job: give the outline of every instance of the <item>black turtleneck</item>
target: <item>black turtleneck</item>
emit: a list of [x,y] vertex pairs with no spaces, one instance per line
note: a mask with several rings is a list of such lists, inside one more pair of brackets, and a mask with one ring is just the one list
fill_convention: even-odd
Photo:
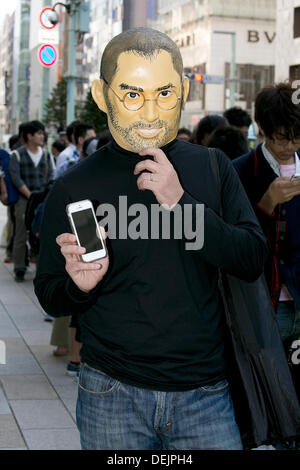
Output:
[[204,204],[204,246],[197,251],[185,250],[186,239],[108,239],[107,246],[110,258],[109,270],[103,280],[88,295],[79,290],[65,271],[65,261],[55,240],[58,234],[70,231],[65,208],[68,203],[90,198],[96,209],[99,204],[108,203],[114,206],[118,217],[119,196],[127,196],[127,205],[141,203],[148,208],[157,203],[152,191],[140,191],[136,183],[137,177],[133,174],[136,163],[145,158],[121,148],[113,141],[71,169],[56,181],[47,202],[41,232],[41,249],[35,284],[35,292],[44,310],[55,317],[77,313],[81,329],[82,361],[125,383],[156,390],[169,391],[187,390],[214,383],[226,376],[223,354],[222,306],[217,288],[217,266],[244,280],[254,280],[262,272],[267,249],[264,237],[236,173],[227,157],[221,152],[217,152],[222,183],[223,221],[218,215],[218,192],[206,148],[175,140],[162,148],[176,170],[185,192],[178,205],[191,204],[194,212],[197,203]]

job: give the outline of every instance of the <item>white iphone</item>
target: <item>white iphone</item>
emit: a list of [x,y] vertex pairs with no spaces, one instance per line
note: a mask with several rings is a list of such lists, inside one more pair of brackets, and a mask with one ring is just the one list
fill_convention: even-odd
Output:
[[105,246],[98,224],[91,200],[83,200],[74,203],[68,204],[66,208],[72,231],[76,237],[79,246],[86,248],[86,253],[80,256],[84,262],[92,262],[98,259],[103,258],[107,255]]
[[300,174],[299,173],[297,174],[298,173],[294,174],[291,178],[291,181],[295,181],[299,179],[300,179]]

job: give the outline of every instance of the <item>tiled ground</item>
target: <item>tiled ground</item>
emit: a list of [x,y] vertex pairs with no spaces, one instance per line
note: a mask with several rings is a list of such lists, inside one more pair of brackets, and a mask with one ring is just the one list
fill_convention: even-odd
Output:
[[32,281],[35,271],[35,266],[31,264],[24,283],[18,284],[14,282],[12,274],[12,265],[7,265],[2,262],[4,255],[4,250],[0,248],[0,348],[4,342],[6,355],[4,364],[0,364],[0,450],[22,449],[39,450],[80,450],[79,434],[75,422],[75,412],[77,393],[77,380],[66,376],[65,371],[69,357],[57,358],[52,355],[54,347],[49,345],[52,328],[52,324],[44,321],[44,314],[34,294]]

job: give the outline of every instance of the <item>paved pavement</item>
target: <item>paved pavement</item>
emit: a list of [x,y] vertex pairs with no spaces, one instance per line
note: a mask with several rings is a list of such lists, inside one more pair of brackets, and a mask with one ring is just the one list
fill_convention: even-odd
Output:
[[[52,327],[52,323],[44,322],[44,313],[37,300],[33,291],[33,280],[35,273],[35,265],[31,264],[25,276],[26,281],[22,283],[16,283],[13,278],[13,264],[3,264],[4,254],[4,249],[0,247],[0,450],[24,449],[33,450],[80,450],[79,435],[75,420],[75,413],[77,393],[77,379],[66,376],[65,371],[70,357],[57,358],[53,356],[54,347],[49,345]],[[6,216],[6,208],[0,203],[0,233],[5,222]],[[4,358],[1,352],[5,348],[5,364],[1,364]]]

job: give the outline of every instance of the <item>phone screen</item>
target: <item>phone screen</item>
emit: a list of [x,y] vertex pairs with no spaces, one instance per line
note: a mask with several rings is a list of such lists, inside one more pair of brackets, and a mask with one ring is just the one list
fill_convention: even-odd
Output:
[[72,216],[79,240],[82,247],[86,248],[86,253],[89,253],[103,249],[103,245],[101,240],[98,235],[96,229],[95,221],[93,213],[91,209],[86,209],[81,211],[75,212],[72,213]]

